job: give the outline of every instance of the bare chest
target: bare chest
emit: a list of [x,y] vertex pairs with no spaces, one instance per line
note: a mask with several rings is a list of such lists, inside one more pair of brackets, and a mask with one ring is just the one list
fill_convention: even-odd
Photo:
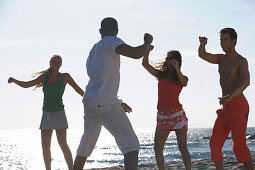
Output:
[[237,76],[238,74],[238,63],[236,59],[231,59],[229,60],[223,60],[219,62],[219,68],[218,70],[221,77],[222,78],[227,79],[231,79]]

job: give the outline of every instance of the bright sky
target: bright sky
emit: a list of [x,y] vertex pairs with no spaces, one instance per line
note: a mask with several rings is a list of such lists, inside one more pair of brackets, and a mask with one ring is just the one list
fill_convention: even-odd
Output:
[[[222,95],[219,83],[219,77],[217,65],[213,65],[204,61],[197,56],[197,50],[199,45],[198,36],[202,35],[208,37],[207,51],[213,53],[222,53],[219,41],[219,30],[225,27],[234,27],[238,34],[238,42],[236,50],[248,60],[251,77],[251,84],[245,92],[247,98],[250,104],[250,112],[248,126],[255,127],[255,51],[254,47],[255,41],[255,0],[216,0],[212,1],[198,0],[115,0],[95,0],[91,1],[81,0],[72,1],[64,0],[46,0],[42,1],[26,0],[0,0],[0,78],[1,82],[0,87],[0,104],[1,108],[0,117],[0,129],[6,129],[39,128],[42,112],[43,93],[41,89],[33,90],[33,88],[24,89],[14,84],[8,84],[7,80],[11,76],[17,79],[26,81],[31,80],[30,75],[36,71],[40,71],[49,67],[49,59],[52,54],[60,54],[64,60],[60,72],[69,72],[79,86],[84,89],[88,81],[85,65],[88,54],[94,43],[101,39],[98,30],[102,19],[109,16],[116,18],[119,23],[119,37],[132,46],[140,45],[143,41],[143,36],[146,31],[154,36],[154,50],[149,57],[151,61],[163,61],[167,52],[172,49],[179,50],[183,57],[182,72],[189,77],[189,84],[181,93],[180,100],[189,119],[189,128],[212,127],[216,118],[216,109],[220,108],[218,97]],[[134,60],[121,56],[121,78],[119,96],[134,109],[129,116],[134,128],[155,128],[156,122],[157,88],[157,80],[144,70],[141,64],[141,60]],[[82,98],[68,85],[63,98],[70,128],[83,128],[83,111]]]

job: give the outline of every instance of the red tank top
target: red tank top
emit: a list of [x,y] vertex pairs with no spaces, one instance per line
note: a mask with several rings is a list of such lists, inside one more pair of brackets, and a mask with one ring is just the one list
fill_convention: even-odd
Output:
[[159,80],[158,85],[158,102],[157,109],[160,110],[178,110],[182,108],[182,106],[179,101],[179,95],[183,87],[180,83],[181,82],[176,82],[172,80],[169,80],[165,78],[163,78]]

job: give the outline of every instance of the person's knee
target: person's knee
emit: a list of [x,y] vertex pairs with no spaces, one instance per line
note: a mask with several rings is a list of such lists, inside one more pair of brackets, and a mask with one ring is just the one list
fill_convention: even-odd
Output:
[[232,145],[232,147],[235,152],[242,152],[247,146],[244,144],[238,143],[236,143]]
[[123,155],[125,155],[129,153],[136,152],[138,153],[140,148],[139,145],[133,145],[135,144],[131,145],[128,146],[126,145],[127,146],[119,145],[118,146],[121,151]]
[[233,150],[237,151],[241,151],[247,147],[246,143],[246,139],[244,135],[244,138],[243,136],[239,136],[239,137],[235,135],[236,136],[232,136],[233,143],[232,148],[233,146]]
[[212,137],[211,137],[209,141],[210,148],[213,148],[215,144],[214,145],[214,141]]
[[210,139],[210,143],[209,141],[210,145],[210,148],[212,156],[213,155],[221,153],[222,149],[222,146],[220,142],[218,141],[220,140],[218,140],[212,136]]
[[66,140],[58,140],[58,143],[61,148],[67,148],[68,146]]
[[179,140],[181,139],[177,140],[178,146],[179,149],[186,148],[187,148],[187,144],[186,140]]
[[250,153],[248,148],[246,144],[247,143],[234,143],[233,146],[233,150],[237,158],[238,159],[242,159],[244,157],[248,157],[246,156],[250,154]]
[[209,142],[211,146],[211,142],[212,143],[216,141],[215,135],[212,134],[210,137]]
[[48,141],[42,141],[41,145],[44,152],[45,151],[50,150],[50,142]]
[[137,137],[135,136],[137,135],[132,135],[134,136],[126,136],[122,139],[118,137],[117,139],[115,136],[115,138],[117,142],[117,144],[122,153],[124,154],[134,151],[139,151],[140,147],[140,145]]
[[220,142],[218,141],[220,140],[218,140],[212,136],[211,135],[210,142],[210,146],[211,156],[211,160],[215,162],[216,161],[222,161],[223,157],[222,156],[222,146]]
[[164,149],[164,145],[162,145],[155,143],[154,146],[154,150],[156,154],[161,153],[162,153]]
[[77,157],[81,159],[83,158],[81,157],[89,157],[91,154],[95,146],[95,143],[93,143],[86,141],[88,142],[82,142],[81,140],[79,147],[78,145],[77,153]]
[[210,138],[209,142],[210,146],[210,148],[214,148],[219,147],[219,143],[217,139],[212,135]]
[[180,142],[179,144],[178,142],[178,147],[181,153],[182,152],[186,152],[188,150],[187,147],[186,143],[184,142]]
[[221,152],[221,147],[220,147],[216,145],[210,145],[210,149],[211,153],[212,154],[216,153]]
[[42,150],[43,153],[49,153],[50,152],[50,148],[48,147],[43,147]]

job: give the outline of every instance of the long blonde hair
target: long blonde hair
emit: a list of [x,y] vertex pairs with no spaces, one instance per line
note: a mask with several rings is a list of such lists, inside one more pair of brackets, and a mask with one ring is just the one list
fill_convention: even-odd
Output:
[[[51,69],[49,66],[49,68],[42,71],[36,72],[31,75],[32,78],[41,76],[42,75],[46,75],[51,73]],[[53,59],[57,57],[61,59],[62,60],[61,56],[56,54],[55,54],[51,57],[50,61],[51,63],[52,59]],[[36,85],[34,89],[35,90],[37,88],[39,88],[43,86],[43,83],[40,83]]]

